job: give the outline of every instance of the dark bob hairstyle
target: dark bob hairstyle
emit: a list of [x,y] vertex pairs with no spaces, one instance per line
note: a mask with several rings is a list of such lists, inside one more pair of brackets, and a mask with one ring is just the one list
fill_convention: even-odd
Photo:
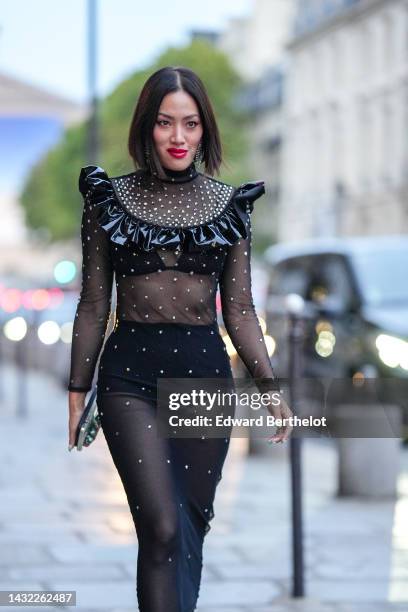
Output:
[[[202,160],[206,173],[212,176],[219,171],[222,161],[222,149],[220,137],[212,106],[207,94],[203,83],[194,71],[182,66],[167,66],[158,70],[150,76],[144,85],[139,97],[131,122],[128,141],[128,150],[136,168],[140,168],[151,171],[161,178],[165,178],[166,176],[154,146],[153,132],[162,99],[168,94],[176,91],[183,90],[192,96],[198,107],[203,128],[202,143]],[[144,153],[147,146],[149,153],[149,158],[147,161]]]

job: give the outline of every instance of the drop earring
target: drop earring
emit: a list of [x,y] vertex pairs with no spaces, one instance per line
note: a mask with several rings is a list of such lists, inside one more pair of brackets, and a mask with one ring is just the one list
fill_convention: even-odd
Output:
[[202,145],[201,141],[200,141],[197,147],[194,157],[194,161],[196,164],[200,164],[202,161]]

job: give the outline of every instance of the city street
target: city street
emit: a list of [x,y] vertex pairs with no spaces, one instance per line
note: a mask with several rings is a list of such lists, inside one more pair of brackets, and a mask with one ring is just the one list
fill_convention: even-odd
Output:
[[[408,535],[406,528],[408,497],[408,449],[402,452],[398,500],[372,502],[353,499],[336,499],[336,456],[334,443],[308,439],[303,444],[306,598],[295,601],[290,598],[291,574],[289,471],[287,460],[288,447],[270,448],[267,456],[245,458],[245,440],[236,438],[232,442],[215,503],[215,516],[204,546],[204,570],[197,612],[380,612],[408,610]],[[16,372],[8,367],[1,372],[0,451],[0,590],[76,590],[77,608],[83,611],[129,612],[137,610],[135,586],[137,542],[122,485],[115,470],[102,431],[92,445],[81,452],[67,450],[67,395],[44,375],[31,374],[28,383],[29,406],[27,419],[15,417]]]

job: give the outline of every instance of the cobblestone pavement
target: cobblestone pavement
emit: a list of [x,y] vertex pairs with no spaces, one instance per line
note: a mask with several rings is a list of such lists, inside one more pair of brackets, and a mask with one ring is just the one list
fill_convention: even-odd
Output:
[[[307,597],[294,600],[291,596],[291,546],[288,447],[268,447],[267,455],[246,457],[246,440],[235,438],[232,442],[217,493],[212,527],[205,541],[203,578],[197,612],[369,612],[408,611],[408,524],[406,520],[408,500],[408,449],[401,450],[401,469],[399,479],[399,497],[395,500],[371,501],[336,497],[337,459],[334,442],[310,439],[303,441],[305,586]],[[26,418],[15,417],[16,372],[8,368],[2,372],[3,393],[0,404],[0,590],[76,590],[77,607],[82,612],[128,612],[137,610],[135,586],[137,542],[125,495],[101,432],[91,447],[81,452],[67,450],[67,395],[45,376],[31,374],[28,379],[30,401]],[[36,606],[33,610],[51,608]]]

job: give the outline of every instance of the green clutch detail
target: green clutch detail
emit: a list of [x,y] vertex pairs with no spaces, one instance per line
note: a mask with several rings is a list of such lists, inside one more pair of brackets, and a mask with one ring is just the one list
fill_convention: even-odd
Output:
[[75,444],[78,451],[81,451],[84,446],[87,447],[94,441],[101,426],[100,416],[98,412],[98,408],[96,403],[97,389],[94,387],[78,424],[76,435],[76,440]]
[[92,419],[91,418],[90,424],[87,430],[83,444],[83,445],[87,447],[88,446],[94,441],[96,437],[100,427],[100,417],[97,411],[96,413]]

